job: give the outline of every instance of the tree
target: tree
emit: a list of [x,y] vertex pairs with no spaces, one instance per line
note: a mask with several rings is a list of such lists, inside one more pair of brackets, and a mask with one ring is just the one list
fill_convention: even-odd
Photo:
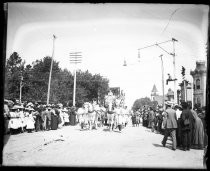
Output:
[[12,53],[8,60],[7,59],[5,70],[5,98],[12,99],[18,99],[19,97],[20,80],[24,70],[25,61],[23,61],[17,52],[13,52],[15,53]]
[[[43,59],[32,62],[32,65],[29,64],[25,66],[25,63],[18,54],[16,51],[10,57],[7,62],[6,69],[6,77],[5,86],[8,98],[10,99],[19,97],[20,76],[23,76],[23,83],[24,85],[22,89],[22,100],[26,101],[37,102],[37,101],[46,103],[47,97],[48,84],[50,71],[51,62],[52,58],[48,56],[43,58]],[[91,74],[88,70],[84,72],[78,69],[77,73],[76,94],[76,104],[81,105],[86,101],[90,101],[95,98],[98,99],[103,100],[109,88],[109,81],[98,74]],[[66,69],[62,70],[59,66],[59,62],[53,61],[52,76],[51,80],[50,95],[50,103],[60,103],[71,106],[73,102],[73,95],[74,77],[72,73]]]
[[[46,101],[47,97],[49,76],[50,72],[51,62],[52,58],[48,56],[40,60],[36,60],[36,61],[32,63],[33,65],[31,72],[31,76],[30,83],[32,85],[29,92],[31,97],[30,98],[30,99],[34,99],[36,101],[40,100],[42,101]],[[59,62],[53,61],[52,74],[51,83],[51,87],[55,87],[55,85],[53,85],[57,83],[55,80],[57,76],[61,69],[59,67]],[[52,102],[51,97],[53,96],[50,96],[50,99]],[[51,91],[52,92],[53,92],[52,88]],[[27,98],[29,98],[28,96]]]
[[135,101],[133,105],[132,109],[135,111],[141,108],[146,105],[151,106],[152,106],[152,102],[151,102],[150,98],[146,97],[145,98],[141,98],[136,100]]

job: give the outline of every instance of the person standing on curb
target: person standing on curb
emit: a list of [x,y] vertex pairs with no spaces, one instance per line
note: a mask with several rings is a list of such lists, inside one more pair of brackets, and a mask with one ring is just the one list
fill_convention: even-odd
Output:
[[166,121],[165,130],[164,137],[162,143],[163,146],[165,147],[168,136],[171,136],[172,138],[172,150],[176,151],[176,145],[177,147],[176,142],[177,144],[176,139],[176,135],[177,123],[177,119],[175,110],[170,107],[172,106],[168,103],[166,103]]

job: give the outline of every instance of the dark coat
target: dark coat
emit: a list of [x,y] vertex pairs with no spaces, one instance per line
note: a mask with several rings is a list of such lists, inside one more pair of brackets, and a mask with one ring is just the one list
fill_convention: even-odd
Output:
[[177,119],[175,110],[174,110],[170,108],[166,110],[166,128],[170,129],[171,128],[177,128]]
[[74,126],[76,123],[76,113],[73,109],[70,113],[70,125]]
[[58,127],[59,120],[57,115],[52,114],[51,117],[51,128],[52,130],[56,130]]
[[[190,130],[190,132],[193,128],[193,125],[194,119],[190,110],[188,109],[184,109],[181,114],[180,118],[181,118],[180,124],[181,128],[181,130]],[[186,119],[189,119],[190,123],[189,125],[185,125],[184,122]]]
[[36,131],[40,131],[41,129],[42,120],[41,115],[42,114],[38,113],[36,114],[35,123],[35,129]]

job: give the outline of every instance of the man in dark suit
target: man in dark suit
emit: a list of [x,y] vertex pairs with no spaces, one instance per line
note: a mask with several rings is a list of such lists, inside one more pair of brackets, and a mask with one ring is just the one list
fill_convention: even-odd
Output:
[[168,136],[171,136],[172,138],[172,150],[176,150],[176,135],[177,123],[177,119],[175,110],[171,108],[171,106],[168,102],[166,105],[166,121],[165,130],[164,137],[162,143],[163,146],[165,147],[165,146]]

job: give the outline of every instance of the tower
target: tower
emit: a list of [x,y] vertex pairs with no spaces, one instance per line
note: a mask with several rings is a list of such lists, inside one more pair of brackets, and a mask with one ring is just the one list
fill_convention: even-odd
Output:
[[154,84],[153,88],[151,92],[151,100],[154,101],[156,96],[159,95],[157,93],[158,91],[155,84]]

